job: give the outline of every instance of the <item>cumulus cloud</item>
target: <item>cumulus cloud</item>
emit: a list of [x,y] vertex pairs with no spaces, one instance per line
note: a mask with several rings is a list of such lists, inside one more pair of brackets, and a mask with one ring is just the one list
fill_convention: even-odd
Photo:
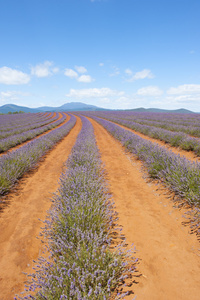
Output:
[[152,97],[160,96],[164,93],[163,92],[159,87],[155,86],[149,86],[141,88],[137,91],[137,95],[149,97],[154,96]]
[[0,83],[8,85],[17,85],[26,84],[30,81],[30,77],[28,74],[24,73],[21,71],[4,66],[5,67],[0,68]]
[[7,91],[5,92],[0,92],[1,98],[10,98],[14,96],[15,97],[16,96],[16,92],[14,91]]
[[75,78],[79,77],[78,76],[78,73],[75,71],[71,69],[65,69],[65,73],[64,71],[65,76],[66,76],[72,79]]
[[126,71],[126,74],[131,75],[132,75],[131,78],[128,79],[129,82],[132,82],[136,80],[146,79],[146,78],[150,79],[154,78],[154,76],[151,71],[152,70],[146,69],[145,69],[141,71],[137,72],[133,75],[130,73],[133,72],[129,69],[126,70],[128,70],[128,74]]
[[200,85],[198,84],[183,84],[185,85],[181,85],[177,87],[171,87],[171,88],[167,90],[167,94],[173,95],[190,94],[200,94]]
[[80,89],[78,90],[74,89],[70,89],[70,90],[69,94],[65,95],[68,97],[83,98],[104,98],[116,96],[121,96],[125,93],[124,92],[113,90],[109,88],[91,88],[89,89]]
[[53,62],[47,61],[43,62],[45,63],[38,64],[35,66],[31,68],[31,74],[37,77],[47,77],[53,74],[53,73],[57,73],[59,69],[57,68],[53,68],[52,65],[53,67]]
[[25,93],[20,91],[3,91],[1,92],[0,93],[0,101],[2,102],[7,101],[5,102],[9,101],[13,101],[18,100],[22,97],[26,97],[31,95],[29,93]]
[[127,108],[132,108],[131,105],[131,104],[133,101],[132,97],[127,95],[123,95],[125,96],[120,96],[116,101],[116,103],[118,107],[118,108],[129,109]]
[[[65,69],[65,73],[64,71],[65,76],[66,76],[72,79],[76,79],[79,82],[85,83],[89,83],[95,80],[89,75],[86,75],[84,73],[88,72],[87,71],[87,69],[85,67],[81,66],[75,66],[76,71],[72,69]],[[82,74],[83,74],[85,75],[79,75]]]
[[172,105],[176,104],[186,107],[188,107],[188,109],[191,109],[193,104],[194,106],[195,111],[197,109],[196,106],[197,105],[200,103],[200,94],[189,94],[191,95],[185,94],[187,95],[175,95],[167,96],[165,100],[167,104]]
[[54,67],[52,70],[53,73],[58,73],[59,72],[59,68],[58,67]]
[[85,67],[81,66],[75,66],[75,68],[77,72],[82,74],[87,72],[87,69]]
[[132,70],[128,68],[125,70],[125,73],[130,76],[133,74]]
[[77,79],[79,83],[80,82],[89,83],[93,81],[95,80],[93,79],[91,79],[93,78],[89,75],[82,75]]
[[120,71],[118,67],[114,66],[112,67],[113,71],[110,75],[112,78],[112,76],[116,76],[120,74]]

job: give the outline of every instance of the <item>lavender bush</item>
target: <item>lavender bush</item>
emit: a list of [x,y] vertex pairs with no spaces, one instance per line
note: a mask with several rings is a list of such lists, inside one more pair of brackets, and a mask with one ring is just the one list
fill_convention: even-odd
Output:
[[[40,259],[36,271],[33,276],[33,281],[28,290],[35,292],[28,295],[21,299],[46,299],[50,300],[65,299],[77,299],[86,300],[109,299],[120,284],[123,284],[126,277],[134,272],[135,259],[127,252],[123,248],[122,244],[115,245],[114,238],[116,216],[113,210],[112,205],[107,193],[103,176],[98,150],[95,142],[93,130],[91,123],[86,119],[82,117],[83,127],[66,165],[66,168],[60,179],[60,187],[58,192],[53,201],[54,205],[45,229],[44,235],[48,238],[49,242],[48,249],[50,253],[50,257],[48,261],[43,258]],[[122,298],[124,293],[115,294],[115,299]]]

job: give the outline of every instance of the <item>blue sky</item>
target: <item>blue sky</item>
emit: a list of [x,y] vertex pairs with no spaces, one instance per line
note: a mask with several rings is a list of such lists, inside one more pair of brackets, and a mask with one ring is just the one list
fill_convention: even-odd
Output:
[[106,108],[121,109],[127,109],[141,107],[147,108],[152,107],[170,109],[184,108],[200,112],[200,0],[16,0],[0,0],[0,105],[11,103],[32,107],[47,106],[59,106],[68,102],[82,102]]

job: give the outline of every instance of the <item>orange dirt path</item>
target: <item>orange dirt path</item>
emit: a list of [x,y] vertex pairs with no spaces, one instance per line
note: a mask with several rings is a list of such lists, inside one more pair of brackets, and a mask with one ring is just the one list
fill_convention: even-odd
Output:
[[[54,112],[52,116],[48,119],[50,122],[47,124],[50,124],[60,119],[62,118],[60,117],[62,117],[60,113],[59,112],[59,117],[55,120],[54,121],[50,121],[50,120],[56,116],[56,112]],[[49,115],[50,115],[50,114],[49,113]],[[44,126],[45,126],[45,125],[44,124]]]
[[58,180],[62,171],[63,164],[67,159],[75,142],[82,125],[80,118],[77,118],[77,122],[75,126],[68,135],[49,152],[37,170],[27,175],[23,180],[17,193],[8,194],[9,205],[0,214],[0,300],[9,300],[14,298],[15,294],[20,294],[24,289],[24,281],[28,279],[22,272],[32,273],[33,262],[42,252],[42,243],[36,238],[39,234],[44,224],[37,219],[45,220],[47,213],[51,206],[51,201],[52,193],[56,192],[59,185]]
[[101,125],[90,119],[94,127],[97,143],[100,150],[102,160],[105,165],[109,187],[113,197],[119,217],[118,223],[122,226],[128,247],[134,243],[136,250],[135,257],[139,258],[139,263],[137,267],[139,277],[135,277],[136,284],[132,285],[131,290],[134,291],[134,295],[129,295],[124,299],[132,299],[135,294],[138,300],[189,300],[200,300],[200,253],[198,250],[200,247],[196,235],[189,234],[189,228],[182,225],[183,219],[183,212],[174,207],[172,202],[168,199],[165,190],[151,182],[147,183],[141,170],[141,162],[127,154],[122,147]]

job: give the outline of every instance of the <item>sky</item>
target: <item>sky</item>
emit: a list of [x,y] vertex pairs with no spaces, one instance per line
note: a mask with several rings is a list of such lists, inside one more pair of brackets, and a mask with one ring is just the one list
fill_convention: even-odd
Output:
[[131,109],[141,107],[150,108],[175,109],[184,108],[200,113],[200,0],[16,0],[0,0],[0,106],[6,104],[14,104],[31,107],[50,106],[57,107],[69,102],[81,102],[111,109]]

